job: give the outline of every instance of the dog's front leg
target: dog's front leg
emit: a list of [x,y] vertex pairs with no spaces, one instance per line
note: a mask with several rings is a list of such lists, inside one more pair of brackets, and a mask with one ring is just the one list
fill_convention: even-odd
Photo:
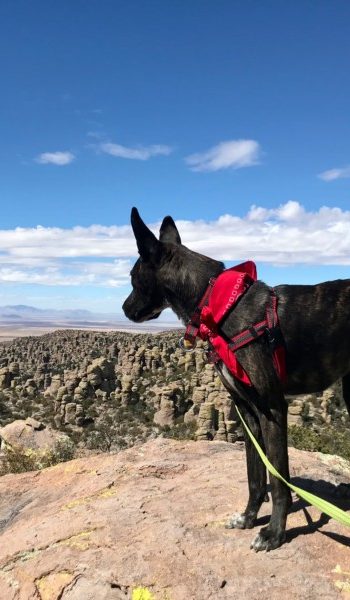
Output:
[[[237,513],[231,516],[226,525],[226,528],[233,528],[248,529],[254,526],[260,507],[267,496],[266,485],[266,468],[257,453],[249,437],[244,428],[243,429],[245,441],[249,496],[248,502],[246,508],[243,513]],[[259,421],[255,414],[244,403],[240,401],[234,396],[234,400],[237,404],[245,420],[253,434],[264,450],[264,445],[262,437],[262,433]]]
[[[265,412],[260,414],[260,422],[267,455],[270,461],[285,479],[289,481],[289,471],[287,445],[287,404],[282,393],[280,397],[272,403],[274,407]],[[272,499],[272,512],[270,521],[267,527],[262,528],[259,533],[253,541],[251,547],[256,551],[264,550],[268,551],[276,548],[283,544],[285,540],[285,531],[287,515],[289,509],[292,502],[290,489],[282,482],[270,474],[271,493]]]

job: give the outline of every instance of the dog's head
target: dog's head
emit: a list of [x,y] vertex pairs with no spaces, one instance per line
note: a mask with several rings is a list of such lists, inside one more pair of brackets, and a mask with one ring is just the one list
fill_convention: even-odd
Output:
[[136,208],[131,210],[131,223],[135,237],[140,257],[135,264],[131,272],[132,292],[125,301],[122,308],[127,318],[135,322],[141,322],[157,318],[168,305],[160,274],[161,268],[167,260],[175,245],[182,244],[178,231],[172,218],[168,216],[164,218],[160,230],[159,241],[142,220]]

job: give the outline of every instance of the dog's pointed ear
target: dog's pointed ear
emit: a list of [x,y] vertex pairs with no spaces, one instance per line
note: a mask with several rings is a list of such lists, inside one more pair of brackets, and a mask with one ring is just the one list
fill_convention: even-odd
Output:
[[159,242],[155,236],[152,232],[146,225],[141,218],[137,209],[133,206],[131,213],[131,223],[133,231],[135,236],[138,249],[140,255],[144,260],[148,260],[152,257],[156,255],[159,246]]
[[162,242],[177,244],[181,244],[181,239],[178,231],[174,221],[171,216],[166,216],[163,220],[162,224],[160,228],[160,235],[159,240]]

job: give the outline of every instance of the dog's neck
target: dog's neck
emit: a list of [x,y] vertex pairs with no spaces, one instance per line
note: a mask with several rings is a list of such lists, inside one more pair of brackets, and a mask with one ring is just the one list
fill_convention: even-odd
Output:
[[185,325],[192,316],[202,297],[209,283],[210,278],[218,276],[225,268],[223,263],[192,251],[182,245],[173,255],[164,271],[163,278],[163,283],[168,304]]

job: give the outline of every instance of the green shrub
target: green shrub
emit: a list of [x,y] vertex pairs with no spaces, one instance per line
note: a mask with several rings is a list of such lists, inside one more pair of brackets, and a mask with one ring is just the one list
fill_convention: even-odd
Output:
[[350,433],[348,429],[337,429],[331,426],[327,426],[318,432],[311,429],[311,428],[293,425],[288,428],[289,445],[293,446],[299,449],[311,451],[317,451],[329,454],[334,454],[350,460]]
[[0,476],[10,473],[20,473],[29,471],[40,470],[74,458],[75,448],[73,442],[64,438],[60,438],[52,449],[46,450],[25,449],[17,447],[5,447],[1,456],[0,469]]
[[164,438],[169,438],[183,440],[196,440],[197,423],[193,422],[186,423],[180,422],[170,427],[168,426],[163,426],[160,430]]

